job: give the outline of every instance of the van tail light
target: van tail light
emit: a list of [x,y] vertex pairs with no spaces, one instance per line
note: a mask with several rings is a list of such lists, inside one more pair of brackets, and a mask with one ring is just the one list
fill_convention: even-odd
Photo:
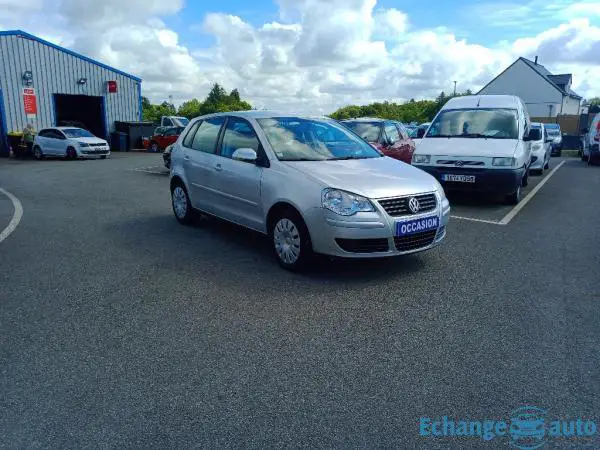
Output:
[[596,141],[600,142],[600,120],[597,124],[596,128],[596,132],[594,137],[594,141]]

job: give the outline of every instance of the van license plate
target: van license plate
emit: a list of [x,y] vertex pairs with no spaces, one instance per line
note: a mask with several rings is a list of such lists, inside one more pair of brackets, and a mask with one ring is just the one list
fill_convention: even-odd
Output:
[[396,236],[404,236],[411,235],[417,233],[435,230],[439,227],[439,216],[432,216],[408,221],[396,222]]
[[461,175],[449,174],[445,174],[443,175],[442,176],[442,181],[453,182],[471,183],[475,183],[476,179],[476,177],[472,175]]

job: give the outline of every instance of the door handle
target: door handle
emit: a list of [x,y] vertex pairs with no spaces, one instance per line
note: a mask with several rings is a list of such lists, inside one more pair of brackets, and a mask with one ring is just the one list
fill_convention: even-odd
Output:
[[221,164],[216,164],[215,166],[215,170],[220,172],[221,171],[223,170]]
[[184,160],[187,161],[191,160],[190,159],[189,155],[185,154],[184,156]]

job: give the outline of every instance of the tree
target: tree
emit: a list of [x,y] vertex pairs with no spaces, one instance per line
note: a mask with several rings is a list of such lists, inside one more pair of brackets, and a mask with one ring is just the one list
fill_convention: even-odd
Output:
[[189,119],[192,119],[201,115],[202,107],[202,103],[197,99],[192,99],[181,104],[178,110],[177,115],[185,117]]

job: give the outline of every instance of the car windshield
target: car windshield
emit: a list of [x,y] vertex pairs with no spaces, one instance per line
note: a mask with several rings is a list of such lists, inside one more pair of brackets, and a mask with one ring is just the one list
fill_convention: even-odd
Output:
[[263,130],[278,159],[282,161],[307,161],[330,160],[360,159],[382,157],[380,153],[368,144],[360,139],[342,126],[325,119],[308,119],[296,117],[277,117],[275,118],[258,119],[258,123]]
[[365,140],[369,142],[375,142],[378,140],[380,133],[382,124],[379,122],[350,121],[346,121],[342,123],[349,128],[355,133]]
[[190,120],[184,117],[179,117],[177,118],[176,118],[181,124],[184,127],[188,125]]
[[462,109],[442,111],[436,118],[430,127],[426,137],[430,138],[443,137],[449,138],[454,137],[473,138],[518,139],[518,132],[517,111],[512,109],[490,109],[478,108],[476,109]]
[[86,138],[95,137],[93,134],[86,130],[78,128],[73,128],[71,129],[62,129],[62,132],[69,138]]
[[556,136],[560,135],[560,130],[555,128],[547,128],[547,130],[548,134],[552,136]]

